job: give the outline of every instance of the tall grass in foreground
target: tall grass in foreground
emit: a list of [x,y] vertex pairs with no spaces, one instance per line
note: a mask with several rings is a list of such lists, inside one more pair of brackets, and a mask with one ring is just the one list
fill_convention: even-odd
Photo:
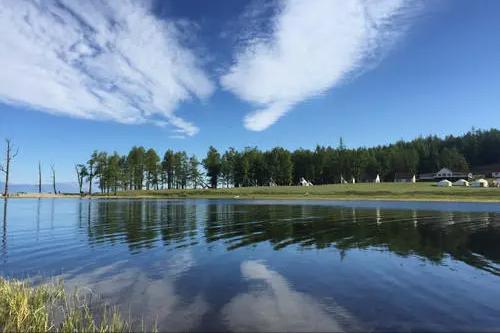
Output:
[[[71,295],[67,295],[61,282],[51,283],[39,286],[33,286],[25,281],[0,279],[0,331],[5,332],[131,332],[137,330],[132,328],[130,322],[123,319],[117,309],[99,305],[98,309],[91,308],[89,298],[80,295],[76,292]],[[142,324],[140,329],[145,330]]]

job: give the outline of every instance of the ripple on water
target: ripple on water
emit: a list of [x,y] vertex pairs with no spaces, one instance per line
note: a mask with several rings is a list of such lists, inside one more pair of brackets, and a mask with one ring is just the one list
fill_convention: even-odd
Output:
[[150,320],[157,320],[162,330],[228,330],[237,331],[276,330],[330,331],[335,330],[385,331],[390,330],[499,330],[500,287],[500,208],[491,205],[359,202],[323,202],[223,200],[31,200],[9,200],[0,243],[0,273],[5,276],[56,275],[64,277],[69,286],[85,286],[101,294],[111,303],[123,305]]

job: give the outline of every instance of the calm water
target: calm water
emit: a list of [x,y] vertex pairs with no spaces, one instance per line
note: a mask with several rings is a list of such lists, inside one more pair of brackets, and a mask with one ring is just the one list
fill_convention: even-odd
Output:
[[357,330],[367,331],[422,330],[446,331],[500,330],[500,204],[461,204],[385,202],[332,202],[215,200],[132,200],[12,199],[0,205],[3,217],[0,253],[0,274],[9,277],[64,277],[67,286],[85,286],[102,295],[108,302],[117,304],[148,320],[157,320],[160,330],[306,331]]

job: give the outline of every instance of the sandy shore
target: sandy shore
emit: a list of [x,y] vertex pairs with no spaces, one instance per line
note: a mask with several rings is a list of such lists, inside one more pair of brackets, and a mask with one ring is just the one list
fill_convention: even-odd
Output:
[[8,198],[79,198],[80,196],[81,195],[75,194],[66,194],[40,193],[11,193],[13,194],[9,194]]

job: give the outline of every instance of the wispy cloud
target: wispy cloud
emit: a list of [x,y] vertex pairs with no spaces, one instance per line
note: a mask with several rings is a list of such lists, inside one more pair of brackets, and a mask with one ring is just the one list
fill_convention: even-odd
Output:
[[272,32],[266,36],[257,36],[245,41],[238,49],[234,63],[221,78],[221,85],[242,99],[252,103],[257,106],[256,110],[246,116],[244,122],[245,127],[251,130],[260,131],[269,127],[301,101],[324,92],[338,84],[354,73],[359,73],[387,50],[407,26],[408,22],[405,18],[418,7],[416,3],[402,0],[291,0],[280,3],[281,8],[274,18]]
[[214,86],[200,66],[194,53],[180,42],[182,36],[176,23],[157,19],[150,11],[147,5],[130,0],[42,1],[4,0],[0,7],[0,66],[1,70],[0,91],[0,100],[7,103],[20,103],[42,111],[88,119],[111,120],[123,123],[151,123],[162,126],[168,123],[181,135],[193,135],[199,130],[195,125],[175,115],[174,111],[180,102],[194,98],[205,98],[213,92]]

